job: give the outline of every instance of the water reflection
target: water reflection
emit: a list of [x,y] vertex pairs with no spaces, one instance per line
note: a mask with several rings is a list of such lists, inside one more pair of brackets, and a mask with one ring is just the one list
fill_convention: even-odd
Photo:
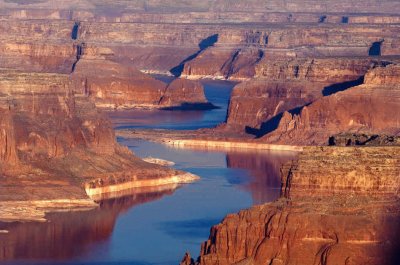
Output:
[[[116,129],[135,128],[150,128],[182,130],[192,130],[202,128],[209,128],[214,127],[225,121],[230,95],[235,82],[208,80],[201,80],[205,90],[206,99],[220,109],[189,111],[180,111],[150,110],[146,109],[138,110],[130,110],[106,113],[112,120]],[[163,77],[168,79],[169,77]]]
[[279,176],[280,164],[293,158],[294,153],[221,151],[194,149],[177,149],[162,145],[141,140],[120,139],[121,143],[127,145],[139,156],[144,157],[151,156],[174,161],[176,168],[188,171],[201,176],[201,181],[176,189],[172,186],[162,188],[165,190],[153,189],[131,190],[131,195],[101,202],[101,208],[86,212],[56,213],[48,215],[50,222],[44,223],[24,223],[0,224],[0,230],[9,230],[9,234],[0,234],[0,260],[6,261],[25,260],[30,264],[48,262],[48,264],[71,264],[75,265],[88,263],[97,264],[103,263],[128,264],[177,264],[186,249],[195,255],[199,252],[199,245],[208,236],[210,227],[220,221],[226,214],[277,198],[280,185]]
[[228,152],[226,157],[227,161],[227,166],[230,168],[244,169],[249,170],[249,183],[243,187],[250,192],[251,192],[254,204],[260,204],[278,199],[280,195],[280,190],[281,182],[280,169],[283,163],[295,159],[296,153],[288,152],[270,152],[266,151],[264,152],[257,152],[252,154],[240,152]]
[[59,213],[54,213],[47,215],[48,222],[40,223],[36,222],[20,223],[0,223],[0,230],[5,230],[9,232],[0,234],[0,260],[4,261],[15,260],[44,260],[65,261],[82,256],[96,248],[101,249],[101,252],[107,251],[109,240],[113,232],[118,216],[128,210],[137,205],[160,199],[166,195],[171,195],[176,187],[171,187],[165,186],[161,192],[159,189],[154,190],[150,188],[132,190],[131,195],[114,199],[102,201],[99,208],[90,211]]

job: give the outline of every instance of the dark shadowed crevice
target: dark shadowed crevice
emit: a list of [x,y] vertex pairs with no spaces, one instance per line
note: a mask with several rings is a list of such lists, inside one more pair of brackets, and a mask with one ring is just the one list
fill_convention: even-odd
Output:
[[372,43],[372,45],[369,50],[368,54],[370,55],[368,56],[381,56],[381,48],[382,44],[384,41],[385,40],[380,40],[382,41],[379,41]]
[[[262,123],[259,129],[248,126],[245,127],[245,133],[253,135],[258,138],[259,138],[267,134],[272,132],[277,129],[280,121],[284,113],[282,112]],[[362,76],[355,80],[334,84],[326,87],[322,90],[323,97],[332,95],[338,92],[346,90],[352,87],[357,86],[363,84],[364,80],[364,76]],[[293,115],[299,115],[303,107],[310,105],[312,102],[307,103],[307,104],[293,108],[287,111]]]
[[[257,139],[267,134],[272,132],[277,129],[282,117],[284,112],[281,112],[268,120],[262,123],[259,129],[248,126],[245,127],[245,132],[248,134],[254,135]],[[288,112],[293,115],[299,115],[303,107],[307,106],[312,103],[309,103],[304,105],[296,107],[287,111]]]
[[262,124],[259,129],[248,126],[245,127],[245,131],[248,135],[249,134],[256,136],[258,138],[271,132],[278,128],[279,123],[283,115],[283,113],[281,113],[273,117],[267,121],[262,123]]
[[321,16],[320,15],[318,22],[319,23],[325,23],[326,21],[327,16],[325,15]]
[[182,73],[185,65],[185,63],[194,59],[202,52],[206,49],[213,46],[218,40],[219,36],[218,34],[214,34],[204,39],[200,42],[198,46],[199,46],[200,50],[195,53],[191,55],[185,59],[178,65],[170,69],[170,73],[177,77],[181,76]]
[[75,22],[75,23],[72,29],[71,35],[71,39],[73,40],[77,40],[78,38],[78,34],[79,30],[80,22]]
[[328,96],[336,93],[342,91],[349,89],[349,88],[363,84],[364,80],[364,76],[361,77],[355,80],[343,82],[344,83],[339,83],[335,84],[325,87],[322,91],[323,96]]
[[72,66],[72,68],[71,72],[73,73],[75,70],[77,62],[78,63],[81,58],[81,55],[82,57],[84,51],[85,43],[82,43],[76,46],[76,59]]

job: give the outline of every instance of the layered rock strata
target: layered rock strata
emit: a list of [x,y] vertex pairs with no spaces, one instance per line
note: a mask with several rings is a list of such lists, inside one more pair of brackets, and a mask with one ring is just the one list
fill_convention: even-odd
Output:
[[279,122],[277,129],[271,133],[264,136],[264,140],[276,143],[317,144],[326,144],[328,138],[333,135],[343,132],[357,133],[376,134],[398,135],[400,132],[399,128],[400,108],[400,88],[398,83],[398,79],[400,71],[399,65],[391,65],[384,67],[378,67],[372,70],[367,73],[363,84],[335,94],[325,97],[319,99],[309,105],[302,108],[298,115],[285,112]]
[[238,84],[234,89],[232,93],[228,112],[227,125],[233,128],[244,129],[245,126],[255,129],[260,129],[264,122],[286,111],[291,111],[308,104],[319,98],[362,83],[363,77],[368,70],[378,65],[386,64],[386,62],[379,61],[375,59],[361,58],[327,58],[323,59],[302,59],[280,60],[264,59],[256,66],[256,79]]
[[[214,226],[211,230],[209,239],[203,244],[197,264],[368,264],[396,264],[399,260],[398,249],[400,245],[398,234],[400,207],[398,198],[400,169],[400,153],[398,147],[367,147],[363,148],[345,147],[315,147],[305,149],[296,162],[287,164],[282,171],[282,198],[276,202],[254,207],[226,217],[221,224]],[[187,257],[182,264],[195,264]]]
[[147,75],[142,73],[130,65],[118,63],[102,59],[90,59],[91,54],[83,56],[76,64],[74,71],[71,75],[75,91],[93,99],[97,107],[101,108],[110,109],[147,108],[155,108],[178,107],[184,104],[189,108],[198,105],[211,106],[205,97],[204,89],[200,82],[181,79],[176,79],[169,84],[157,80]]
[[0,86],[1,90],[0,101],[0,140],[2,144],[0,150],[0,176],[1,180],[0,205],[2,212],[1,220],[16,220],[25,219],[41,220],[46,209],[89,207],[96,207],[85,191],[85,186],[97,188],[130,183],[137,187],[136,181],[146,186],[162,184],[180,183],[195,180],[195,176],[188,177],[182,172],[156,165],[147,163],[136,157],[126,148],[116,143],[111,124],[105,116],[96,109],[92,101],[83,95],[74,93],[68,75],[56,74],[24,73],[2,69],[0,73]]

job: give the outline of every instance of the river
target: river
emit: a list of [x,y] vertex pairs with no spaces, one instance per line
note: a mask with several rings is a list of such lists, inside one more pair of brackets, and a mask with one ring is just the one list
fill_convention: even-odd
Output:
[[[178,264],[185,251],[190,251],[193,256],[198,256],[200,243],[207,239],[211,226],[221,221],[225,215],[259,204],[275,200],[279,195],[280,182],[279,169],[281,164],[293,158],[295,154],[288,152],[252,151],[218,151],[195,149],[177,149],[160,144],[136,139],[120,139],[119,142],[127,146],[142,158],[150,156],[175,162],[175,168],[193,173],[201,177],[200,181],[179,187],[170,186],[137,190],[134,194],[113,200],[103,201],[98,209],[85,212],[63,213],[48,214],[49,223],[24,223],[2,224],[0,228],[9,230],[6,255],[0,258],[10,264],[129,264],[135,265],[154,264],[166,265]],[[225,120],[228,103],[233,83],[218,81],[202,81],[206,89],[206,95],[209,101],[221,108],[207,111],[181,111],[137,110],[109,113],[116,129],[132,128],[194,129],[215,126]]]

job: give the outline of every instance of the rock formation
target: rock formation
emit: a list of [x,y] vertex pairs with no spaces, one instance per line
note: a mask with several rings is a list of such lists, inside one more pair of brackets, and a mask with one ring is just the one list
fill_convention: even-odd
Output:
[[77,64],[72,76],[74,83],[75,90],[81,91],[81,93],[93,98],[98,107],[107,108],[121,108],[144,107],[152,107],[158,105],[159,101],[163,94],[165,89],[165,84],[144,74],[132,67],[105,60],[99,60],[81,59]]
[[362,83],[362,78],[369,69],[377,65],[385,63],[373,59],[329,58],[323,59],[302,59],[280,60],[264,59],[257,66],[256,72],[257,77],[250,81],[241,83],[236,86],[232,94],[228,114],[227,125],[232,128],[242,129],[246,126],[255,129],[260,129],[264,122],[286,111],[290,111],[308,104],[325,95],[332,94],[345,89]]
[[391,65],[384,67],[378,67],[370,71],[366,74],[364,84],[317,100],[309,105],[302,108],[299,114],[292,114],[285,112],[282,117],[276,130],[271,133],[264,136],[264,140],[268,141],[291,144],[326,144],[328,137],[342,132],[397,135],[400,133],[399,127],[400,109],[400,88],[398,84],[398,79],[400,71],[399,65]]
[[96,106],[100,108],[111,109],[144,108],[154,108],[181,107],[182,104],[192,104],[192,107],[200,106],[207,107],[211,107],[204,95],[204,89],[200,82],[182,79],[177,79],[168,85],[149,76],[142,73],[130,65],[118,63],[101,59],[86,59],[86,54],[77,63],[71,76],[74,86],[74,90],[87,96],[94,99]]
[[185,79],[174,79],[166,88],[158,104],[165,109],[204,109],[215,108],[212,104],[208,102],[205,96],[204,89],[202,85],[199,81],[193,81]]
[[361,264],[396,264],[399,260],[398,250],[400,246],[398,232],[400,209],[398,199],[400,168],[400,155],[398,147],[366,147],[362,148],[346,147],[312,147],[304,150],[296,161],[287,164],[282,170],[282,198],[276,202],[254,207],[236,214],[230,214],[218,225],[214,226],[211,230],[209,239],[202,245],[198,264]]
[[145,162],[135,157],[128,149],[117,144],[111,124],[107,118],[95,108],[93,102],[84,95],[74,93],[68,74],[26,73],[9,70],[0,70],[0,113],[4,114],[0,120],[0,140],[1,144],[0,155],[1,202],[2,220],[29,219],[40,220],[45,212],[37,209],[88,207],[95,206],[85,193],[85,186],[96,187],[104,187],[133,182],[141,183],[145,180],[156,185],[159,181],[179,183],[194,180],[181,172]]
[[400,146],[400,136],[377,135],[357,134],[345,133],[341,133],[330,137],[328,144],[331,146],[365,146],[363,145],[376,146],[384,145],[391,146]]

